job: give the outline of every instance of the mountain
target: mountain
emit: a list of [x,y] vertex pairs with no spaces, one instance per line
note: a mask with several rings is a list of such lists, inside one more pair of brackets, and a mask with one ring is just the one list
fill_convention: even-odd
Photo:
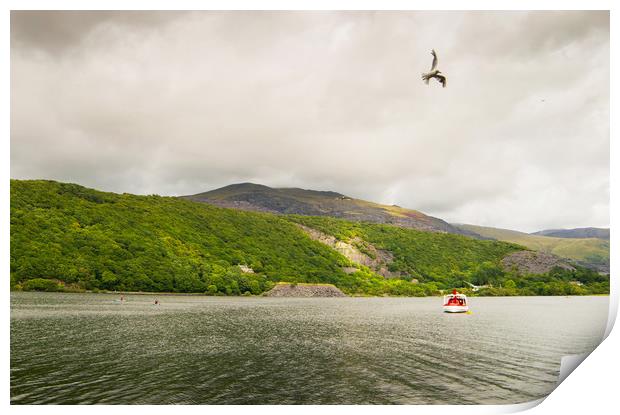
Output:
[[[506,254],[522,249],[509,244],[493,241],[480,241],[459,235],[403,229],[385,225],[360,225],[357,231],[376,235],[336,241],[332,246],[309,232],[310,226],[302,225],[300,217],[222,208],[173,197],[143,196],[102,192],[69,183],[11,180],[11,287],[25,287],[57,281],[75,289],[95,289],[218,293],[222,294],[259,293],[266,291],[279,281],[334,284],[348,294],[372,294],[425,295],[437,289],[437,285],[425,286],[441,277],[439,287],[447,289],[455,272],[470,269],[472,263],[488,263],[498,265]],[[352,223],[329,218],[343,227],[352,227]],[[389,252],[379,244],[390,239]],[[382,260],[373,263],[370,256],[378,254]],[[391,279],[380,273],[389,267]],[[410,283],[415,276],[417,284]]]
[[553,237],[564,238],[596,238],[605,240],[610,241],[610,232],[609,228],[603,228],[585,227],[587,228],[563,229],[554,229],[544,230],[532,233],[532,235],[536,235]]
[[393,225],[401,227],[434,232],[442,232],[465,235],[481,239],[479,235],[465,229],[459,229],[440,219],[426,215],[418,211],[403,208],[393,205],[383,205],[359,199],[352,198],[333,191],[319,191],[296,188],[275,188],[253,183],[243,183],[226,186],[215,190],[181,197],[185,199],[211,204],[217,206],[252,211],[267,212],[281,214],[294,214],[308,216],[326,216],[349,220]]
[[455,226],[468,230],[493,239],[515,243],[537,251],[554,254],[560,257],[570,259],[580,264],[591,267],[602,272],[609,272],[610,255],[609,250],[609,241],[596,238],[566,238],[546,236],[534,234],[530,234],[506,229],[460,224]]
[[[278,282],[301,283],[330,283],[349,295],[394,295],[417,296],[431,295],[470,283],[489,286],[478,293],[492,295],[556,295],[608,293],[609,278],[579,267],[565,269],[550,265],[538,275],[526,275],[504,267],[502,261],[524,250],[523,246],[492,240],[478,240],[460,235],[422,231],[390,225],[350,221],[323,216],[286,215],[222,208],[174,197],[142,196],[102,192],[73,184],[39,180],[10,180],[10,289],[39,290],[94,290],[173,292],[197,292],[219,295],[259,294],[269,290]],[[508,261],[510,265],[523,268],[530,260],[527,256]]]

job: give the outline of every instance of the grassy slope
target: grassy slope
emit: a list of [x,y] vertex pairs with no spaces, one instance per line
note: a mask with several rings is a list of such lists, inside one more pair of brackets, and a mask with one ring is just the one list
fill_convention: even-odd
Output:
[[[318,282],[333,283],[346,292],[418,295],[407,280],[387,281],[367,270],[349,275],[345,274],[340,267],[350,265],[347,259],[319,242],[313,241],[292,222],[303,220],[284,216],[219,208],[176,198],[105,193],[70,184],[47,181],[25,181],[11,180],[11,276],[13,285],[35,278],[53,278],[87,288],[189,292],[206,291],[235,294],[247,291],[257,293],[269,288],[276,281]],[[504,254],[519,248],[506,243],[476,240],[457,235],[431,233],[380,225],[353,223],[337,219],[304,217],[312,225],[330,233],[355,232],[377,246],[394,252],[396,268],[422,280],[442,282],[449,275],[470,269],[484,262],[497,263]],[[241,275],[234,264],[246,264],[255,269],[257,275]]]
[[609,242],[607,241],[595,238],[561,238],[536,235],[529,234],[511,230],[471,225],[459,225],[459,227],[475,232],[483,236],[514,243],[522,245],[531,249],[551,253],[563,257],[589,262],[597,263],[603,261],[609,262]]

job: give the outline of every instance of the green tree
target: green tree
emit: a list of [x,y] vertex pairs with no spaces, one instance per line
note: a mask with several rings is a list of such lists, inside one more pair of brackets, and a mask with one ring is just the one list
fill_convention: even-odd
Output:
[[37,278],[26,281],[23,285],[23,291],[47,291],[49,292],[62,291],[62,286],[57,282],[50,279]]
[[516,284],[513,280],[509,279],[505,281],[504,286],[507,289],[516,289]]

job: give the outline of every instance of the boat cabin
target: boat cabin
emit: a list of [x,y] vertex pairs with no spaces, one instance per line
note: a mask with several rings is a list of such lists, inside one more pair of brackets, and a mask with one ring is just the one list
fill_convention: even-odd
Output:
[[458,293],[455,289],[453,292],[444,296],[443,303],[443,308],[445,312],[468,312],[468,306],[467,299],[466,295]]

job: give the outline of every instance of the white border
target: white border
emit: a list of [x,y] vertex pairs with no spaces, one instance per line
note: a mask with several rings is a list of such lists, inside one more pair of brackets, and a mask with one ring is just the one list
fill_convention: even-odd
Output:
[[[427,1],[387,0],[383,1],[367,0],[352,1],[346,0],[287,1],[281,0],[262,1],[240,0],[181,0],[177,1],[153,0],[147,2],[138,0],[83,1],[73,0],[47,1],[41,0],[5,1],[1,21],[0,43],[3,57],[1,68],[4,92],[10,90],[10,64],[9,15],[12,10],[142,10],[256,10],[260,9],[281,10],[518,10],[611,10],[611,108],[616,108],[617,86],[613,74],[617,72],[617,54],[614,48],[618,44],[616,8],[612,0],[509,0]],[[620,334],[612,332],[599,348],[540,405],[529,411],[534,414],[551,413],[578,414],[588,411],[602,412],[616,406],[615,399],[617,380],[606,373],[620,371],[619,359],[616,351],[620,349]],[[87,408],[60,406],[9,406],[10,392],[9,370],[10,326],[8,274],[9,264],[9,206],[10,148],[10,96],[2,93],[2,135],[0,156],[2,173],[0,215],[4,219],[1,228],[0,249],[2,261],[1,278],[5,302],[3,307],[2,378],[3,403],[13,413],[29,413],[33,411],[51,414],[82,413],[85,409],[92,413],[108,413],[111,409],[106,406],[91,406]],[[202,413],[206,410],[221,413],[239,413],[248,411],[273,414],[313,413],[317,410],[361,414],[378,412],[439,414],[446,413],[473,414],[508,413],[527,409],[537,404],[533,403],[515,405],[464,406],[460,407],[419,405],[415,406],[256,406],[249,408],[242,406],[177,406],[173,408],[166,406],[119,406],[112,410],[122,412],[137,411],[152,414],[162,414],[171,412]],[[618,158],[618,148],[612,121],[611,138],[611,212],[619,206],[617,193],[618,169],[614,163]],[[610,299],[610,318],[607,329],[607,335],[611,330],[618,310],[618,296],[617,277],[612,277],[612,291]],[[618,275],[617,254],[612,251],[612,275]],[[612,231],[612,247],[617,247],[618,237]],[[616,229],[615,217],[612,213],[611,228]]]

